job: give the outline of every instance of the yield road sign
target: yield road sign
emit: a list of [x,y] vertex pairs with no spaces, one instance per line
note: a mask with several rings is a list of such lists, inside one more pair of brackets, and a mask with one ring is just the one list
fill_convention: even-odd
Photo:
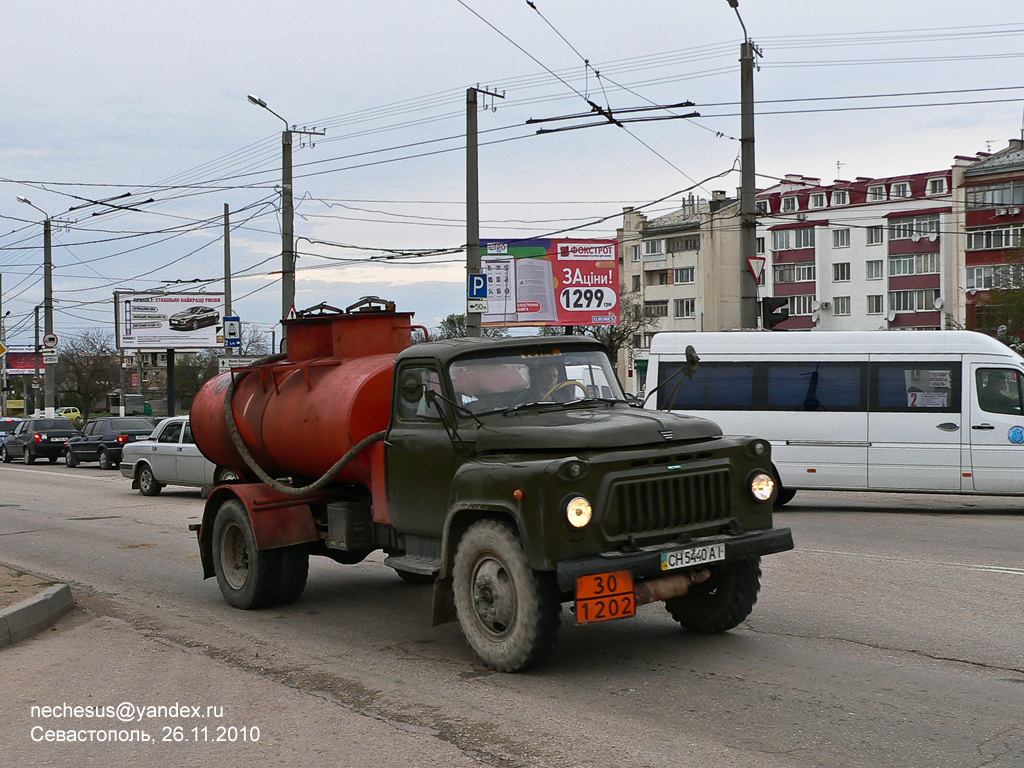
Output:
[[58,338],[56,334],[52,333],[47,333],[43,338],[43,345],[48,348],[52,348],[56,347],[58,342]]

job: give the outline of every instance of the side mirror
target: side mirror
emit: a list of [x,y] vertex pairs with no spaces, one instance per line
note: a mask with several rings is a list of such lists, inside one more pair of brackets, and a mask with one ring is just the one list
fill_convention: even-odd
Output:
[[400,382],[400,396],[403,401],[410,404],[416,403],[420,401],[423,395],[424,388],[418,376],[414,374],[406,374]]
[[685,355],[686,361],[683,372],[686,378],[692,379],[696,373],[698,368],[698,364],[700,359],[692,345],[688,345],[685,350]]

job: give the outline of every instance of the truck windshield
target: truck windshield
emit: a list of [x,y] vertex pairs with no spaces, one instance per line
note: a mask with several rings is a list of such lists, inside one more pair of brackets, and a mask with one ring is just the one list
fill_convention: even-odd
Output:
[[606,355],[596,350],[567,351],[525,348],[520,351],[503,355],[460,359],[450,364],[449,373],[458,405],[475,415],[505,410],[537,403],[566,403],[593,400],[626,401]]

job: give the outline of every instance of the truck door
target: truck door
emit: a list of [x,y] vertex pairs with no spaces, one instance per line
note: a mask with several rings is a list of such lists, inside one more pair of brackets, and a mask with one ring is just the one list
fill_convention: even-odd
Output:
[[396,371],[392,423],[387,437],[386,458],[389,515],[394,526],[403,533],[440,539],[448,510],[454,467],[454,448],[439,411],[446,404],[427,396],[428,392],[442,394],[441,379],[436,366],[409,360]]
[[965,419],[962,418],[961,365],[960,359],[911,360],[875,362],[874,357],[871,366],[871,398],[868,422],[868,485],[870,489],[938,491],[961,491],[961,445]]
[[970,462],[974,491],[987,493],[1024,493],[1024,376],[1019,369],[981,364],[971,364],[970,419]]

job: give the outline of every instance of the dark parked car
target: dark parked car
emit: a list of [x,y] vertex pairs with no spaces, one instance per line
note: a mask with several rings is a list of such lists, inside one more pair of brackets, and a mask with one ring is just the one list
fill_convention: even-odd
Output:
[[0,456],[5,463],[9,463],[13,458],[24,458],[27,464],[33,464],[37,458],[46,457],[51,463],[55,463],[65,452],[68,439],[80,433],[70,421],[62,417],[56,417],[51,419],[41,418],[33,418],[25,420],[18,424],[14,431],[7,434],[0,450]]
[[121,461],[122,449],[126,444],[139,440],[147,439],[153,432],[155,421],[149,418],[129,417],[106,417],[92,420],[87,424],[80,435],[71,438],[68,442],[65,457],[67,466],[72,467],[84,461],[98,461],[101,469],[115,469]]
[[0,417],[0,442],[2,442],[7,433],[13,432],[22,419],[17,417]]
[[212,307],[194,306],[170,316],[168,323],[171,330],[195,330],[201,327],[215,325],[219,319],[219,313]]

